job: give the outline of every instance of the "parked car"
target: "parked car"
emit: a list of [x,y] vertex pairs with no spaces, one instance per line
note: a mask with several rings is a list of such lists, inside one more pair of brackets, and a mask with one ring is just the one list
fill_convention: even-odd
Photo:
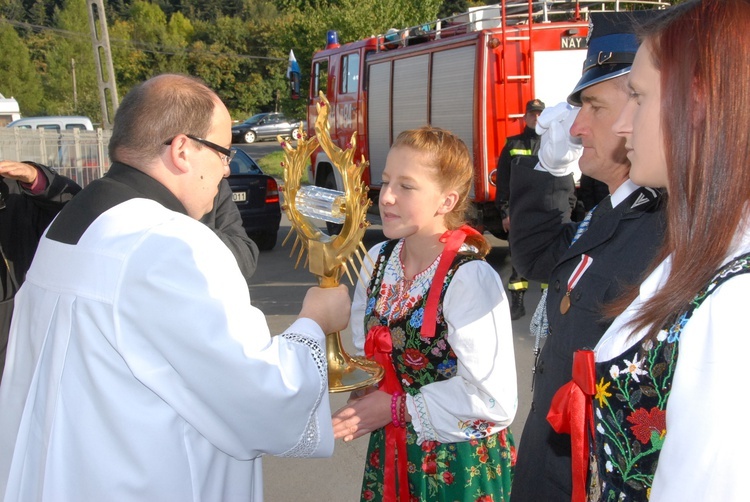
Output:
[[77,129],[82,130],[93,131],[94,129],[92,122],[88,117],[80,116],[41,116],[33,117],[21,118],[10,123],[6,126],[11,128],[38,129],[42,129],[59,132],[68,130],[68,131]]
[[233,192],[232,197],[240,212],[245,230],[254,241],[260,250],[271,250],[275,246],[279,229],[281,217],[280,201],[278,185],[274,178],[265,174],[254,160],[245,152],[232,146],[235,153],[234,157],[230,163],[230,174],[228,180]]
[[286,137],[291,137],[295,140],[299,139],[299,128],[303,121],[286,118],[283,113],[261,113],[252,116],[242,123],[232,127],[232,139],[233,143],[252,143],[257,140],[268,139],[274,139],[279,135]]

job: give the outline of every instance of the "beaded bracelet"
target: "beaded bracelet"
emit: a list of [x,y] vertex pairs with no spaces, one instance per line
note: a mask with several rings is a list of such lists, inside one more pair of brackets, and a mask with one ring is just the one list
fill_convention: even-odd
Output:
[[406,395],[401,396],[399,411],[399,419],[402,427],[406,427]]
[[396,392],[392,394],[391,402],[392,424],[396,427],[400,427],[402,426],[399,420],[397,405],[398,400],[401,395],[401,392]]

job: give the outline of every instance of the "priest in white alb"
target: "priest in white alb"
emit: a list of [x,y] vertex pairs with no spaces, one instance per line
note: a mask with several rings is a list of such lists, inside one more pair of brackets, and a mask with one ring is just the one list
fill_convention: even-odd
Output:
[[65,502],[96,501],[262,501],[261,455],[330,456],[333,450],[324,333],[345,329],[351,308],[346,287],[309,290],[297,320],[282,335],[271,337],[263,314],[251,305],[247,285],[231,252],[211,230],[197,220],[210,210],[221,179],[229,174],[231,119],[215,92],[196,79],[179,75],[159,75],[132,89],[119,107],[110,144],[111,168],[105,177],[90,184],[68,204],[46,231],[16,302],[5,371],[0,389],[0,500]]

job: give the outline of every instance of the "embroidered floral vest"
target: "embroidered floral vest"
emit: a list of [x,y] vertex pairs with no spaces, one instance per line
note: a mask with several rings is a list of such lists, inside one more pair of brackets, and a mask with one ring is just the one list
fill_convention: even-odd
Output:
[[[444,281],[437,313],[435,336],[429,339],[419,337],[429,286],[425,289],[425,293],[407,305],[402,305],[397,312],[391,312],[390,320],[385,316],[381,316],[376,310],[387,263],[398,241],[393,240],[385,243],[379,253],[371,281],[367,289],[368,301],[365,313],[365,332],[377,324],[388,326],[391,332],[393,349],[392,356],[397,374],[405,391],[414,394],[422,386],[432,382],[445,380],[455,375],[457,370],[457,359],[446,338],[447,328],[442,310],[443,299],[449,285],[458,267],[464,263],[479,258],[470,254],[458,254],[450,268]],[[393,299],[385,297],[381,300],[385,303]]]
[[594,400],[595,431],[592,451],[597,452],[592,461],[589,489],[589,501],[631,501],[648,499],[660,453],[666,434],[666,410],[678,358],[680,335],[693,313],[719,285],[737,275],[750,272],[750,253],[735,259],[720,269],[707,286],[702,289],[671,325],[663,328],[656,341],[641,341],[620,355],[608,361],[596,363],[596,394]]

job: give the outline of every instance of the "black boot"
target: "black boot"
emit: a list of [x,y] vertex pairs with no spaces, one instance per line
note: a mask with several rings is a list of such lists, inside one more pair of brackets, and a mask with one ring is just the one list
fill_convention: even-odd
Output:
[[526,313],[524,303],[524,298],[525,290],[511,290],[511,308],[510,310],[511,320],[516,320],[522,318]]

